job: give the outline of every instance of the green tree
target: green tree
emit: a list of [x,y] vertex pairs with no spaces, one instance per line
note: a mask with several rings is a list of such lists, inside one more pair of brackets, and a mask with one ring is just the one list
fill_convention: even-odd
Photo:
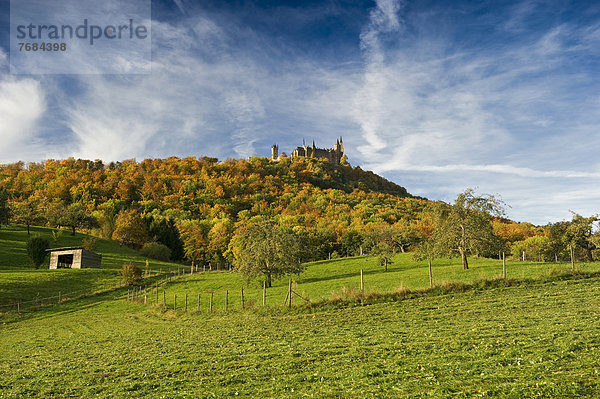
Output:
[[43,222],[43,218],[40,212],[40,202],[38,198],[30,195],[29,197],[21,201],[11,203],[11,212],[12,216],[11,218],[14,223],[23,224],[27,226],[27,232],[30,236],[30,226]]
[[584,217],[576,213],[572,212],[573,216],[571,221],[568,223],[563,236],[563,241],[571,248],[579,247],[583,250],[589,262],[593,262],[594,260],[592,250],[596,249],[596,245],[594,244],[593,233],[594,223],[600,220],[597,214],[589,217]]
[[511,246],[511,252],[515,257],[519,258],[524,251],[526,253],[527,259],[545,261],[550,257],[553,252],[550,238],[545,236],[533,236],[521,241],[514,242]]
[[98,226],[97,220],[92,216],[87,213],[85,208],[80,203],[72,204],[65,209],[63,214],[60,220],[60,225],[66,226],[72,229],[71,235],[75,236],[77,228],[92,228]]
[[287,274],[301,273],[306,267],[299,260],[301,252],[299,241],[293,233],[284,231],[271,223],[265,223],[258,225],[254,224],[239,232],[233,237],[230,243],[231,251],[234,256],[234,264],[236,268],[248,281],[263,274],[267,287],[272,287],[272,278],[277,278]]
[[434,215],[435,225],[432,237],[435,243],[434,252],[440,256],[452,256],[458,253],[461,258],[463,269],[468,269],[467,255],[494,251],[498,248],[499,239],[494,235],[491,223],[491,216],[502,216],[504,212],[504,203],[490,194],[476,195],[473,189],[468,189],[459,194],[453,205],[438,202],[434,206]]
[[28,238],[26,245],[27,253],[31,260],[32,260],[33,266],[37,269],[43,264],[46,258],[47,254],[46,250],[49,248],[49,242],[47,239],[37,236]]
[[3,187],[0,187],[0,227],[4,224],[8,224],[10,217],[10,208],[8,204],[8,194],[7,190]]

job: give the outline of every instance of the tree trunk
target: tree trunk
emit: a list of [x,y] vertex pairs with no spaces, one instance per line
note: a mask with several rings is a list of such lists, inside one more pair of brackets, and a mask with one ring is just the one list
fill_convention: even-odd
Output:
[[387,256],[385,259],[384,257],[384,262],[385,272],[389,271],[388,270],[388,261]]
[[271,274],[269,273],[267,273],[267,280],[266,284],[269,289],[272,285]]
[[75,236],[76,231],[76,227],[74,226],[72,226],[72,231],[71,235],[74,236]]
[[462,247],[459,247],[459,250],[461,257],[462,262],[463,270],[467,270],[469,268],[468,266],[468,262],[467,258],[466,253]]
[[27,224],[27,233],[29,237],[30,234],[30,224]]

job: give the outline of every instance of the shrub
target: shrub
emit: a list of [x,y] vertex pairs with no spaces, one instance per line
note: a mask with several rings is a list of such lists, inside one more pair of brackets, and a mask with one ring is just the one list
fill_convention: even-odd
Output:
[[143,255],[150,258],[163,261],[169,261],[171,256],[171,250],[165,245],[155,242],[150,242],[145,244],[144,244],[140,252]]
[[49,242],[47,239],[37,236],[35,236],[28,239],[26,245],[28,255],[31,259],[34,267],[37,269],[43,264],[47,255],[46,251],[49,247]]
[[133,285],[138,282],[142,280],[142,270],[134,264],[128,263],[130,264],[123,264],[121,273],[124,285]]
[[97,239],[93,237],[88,237],[90,238],[84,238],[82,244],[83,248],[89,251],[95,251],[97,247]]

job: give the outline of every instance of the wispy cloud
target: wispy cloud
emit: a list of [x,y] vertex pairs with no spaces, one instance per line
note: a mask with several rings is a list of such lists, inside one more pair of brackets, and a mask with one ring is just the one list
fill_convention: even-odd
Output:
[[0,158],[3,162],[10,161],[16,161],[25,156],[40,156],[43,152],[43,143],[36,139],[36,133],[40,119],[46,110],[46,100],[44,91],[38,81],[30,78],[17,79],[10,77],[0,78]]

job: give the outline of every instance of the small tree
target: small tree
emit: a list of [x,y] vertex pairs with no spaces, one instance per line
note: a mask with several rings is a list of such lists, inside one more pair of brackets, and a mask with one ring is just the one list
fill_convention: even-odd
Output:
[[61,225],[67,226],[72,229],[71,235],[75,236],[77,228],[92,228],[98,226],[97,220],[92,216],[87,213],[85,208],[80,204],[76,203],[68,206],[65,210],[61,218]]
[[49,241],[46,239],[38,236],[34,236],[29,238],[26,243],[27,253],[31,260],[32,260],[33,266],[37,269],[43,264],[46,258],[47,254],[46,250],[49,248]]
[[264,276],[267,287],[272,287],[272,278],[277,278],[287,274],[301,273],[304,269],[299,259],[301,253],[299,241],[295,235],[267,222],[259,225],[251,225],[236,234],[230,242],[230,249],[234,256],[234,264],[239,272],[248,280],[260,275]]
[[504,202],[490,195],[476,195],[473,189],[468,189],[459,195],[452,206],[444,203],[435,203],[434,210],[435,226],[432,237],[435,243],[434,253],[441,256],[449,256],[458,253],[461,258],[463,269],[468,269],[467,255],[474,253],[488,252],[500,244],[493,232],[491,221],[491,216],[502,216],[504,212]]
[[125,285],[133,285],[137,283],[142,280],[142,276],[143,272],[142,269],[133,264],[129,263],[130,264],[123,264],[121,272],[122,280]]
[[44,220],[40,213],[39,208],[40,203],[39,199],[33,196],[31,196],[21,201],[12,202],[11,207],[12,221],[16,223],[27,225],[27,234],[30,235],[30,226],[40,223]]

